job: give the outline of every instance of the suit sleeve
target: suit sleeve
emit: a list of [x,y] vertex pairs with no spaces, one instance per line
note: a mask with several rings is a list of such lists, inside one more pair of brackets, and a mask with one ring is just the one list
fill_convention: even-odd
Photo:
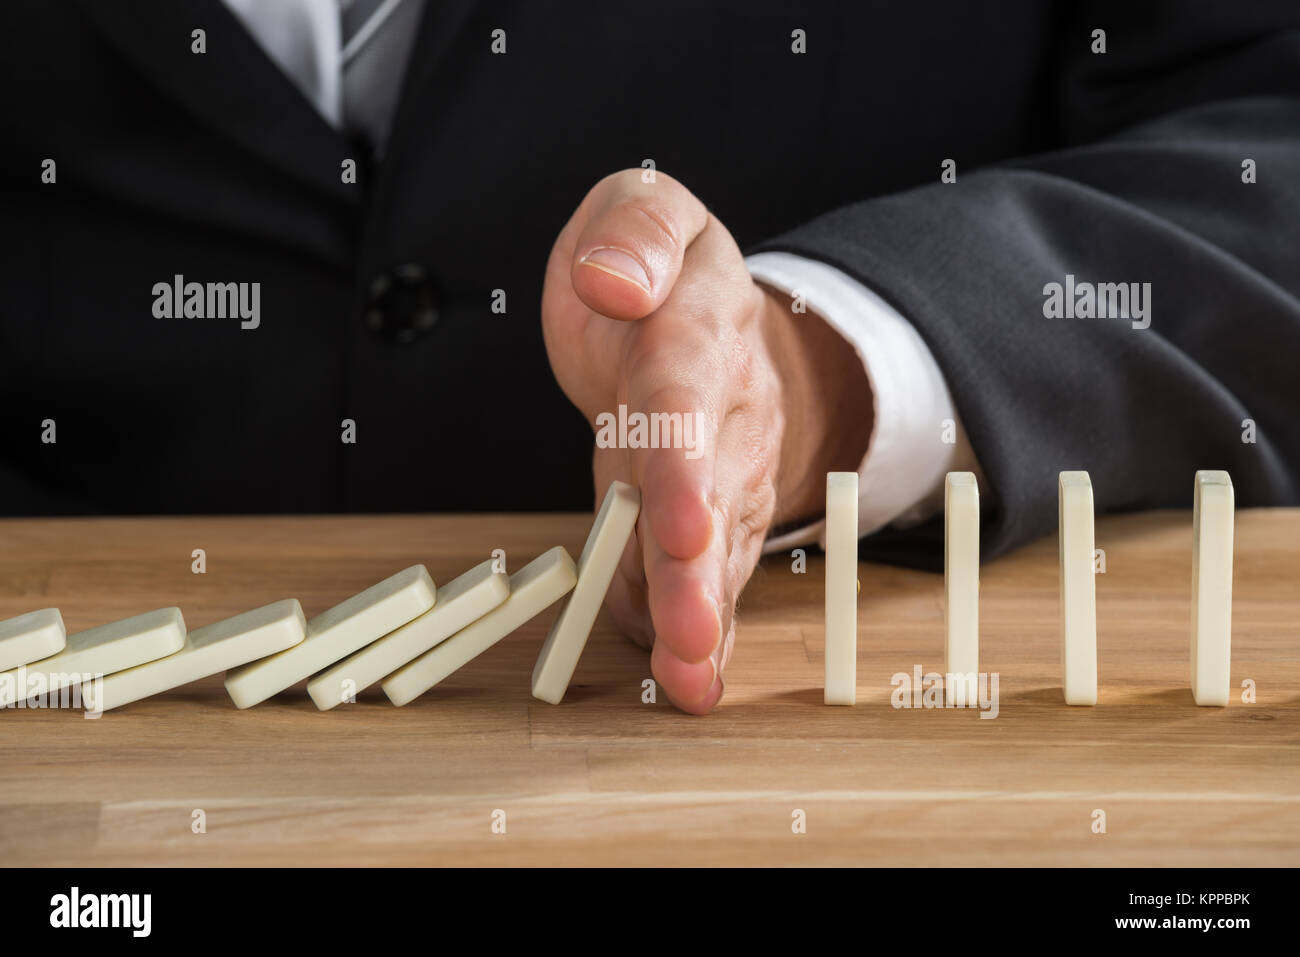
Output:
[[[977,170],[957,170],[956,183],[940,183],[938,156],[933,184],[837,209],[760,246],[823,260],[858,278],[913,322],[939,363],[987,480],[983,551],[987,558],[1054,530],[1058,471],[1083,468],[1091,473],[1097,510],[1190,507],[1194,470],[1228,469],[1241,506],[1300,503],[1300,132],[1300,8],[1287,4],[1077,4],[1060,30],[1061,52],[1053,97],[1058,149]],[[1149,328],[1116,318],[1048,318],[1050,284],[1068,281],[1080,284],[1123,283],[1149,289]],[[942,517],[916,529],[883,531],[864,541],[863,556],[933,568],[942,530]],[[1093,29],[1105,29],[1106,53],[1093,53]]]

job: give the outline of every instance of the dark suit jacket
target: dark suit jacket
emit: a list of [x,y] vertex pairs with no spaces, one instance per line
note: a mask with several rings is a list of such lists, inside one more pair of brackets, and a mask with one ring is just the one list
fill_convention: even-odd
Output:
[[[552,381],[537,318],[543,268],[551,242],[587,189],[606,173],[651,159],[700,195],[746,248],[781,248],[834,263],[876,289],[916,324],[944,371],[997,503],[984,528],[987,554],[1052,530],[1058,469],[1089,469],[1099,509],[1189,505],[1195,468],[1230,469],[1241,505],[1300,501],[1300,25],[1296,3],[839,2],[793,10],[779,2],[428,3],[384,162],[329,128],[218,0],[25,0],[8,4],[0,37],[3,213],[0,233],[0,508],[5,514],[530,509],[590,507],[592,434]],[[1153,324],[1044,318],[1043,287],[1069,274],[1085,282],[1151,282]],[[177,274],[198,282],[261,282],[261,327],[249,331],[233,319],[155,318],[152,288]],[[902,561],[935,560],[934,526],[875,538],[865,551]],[[358,184],[340,181],[345,158],[359,161]],[[939,182],[943,159],[957,160],[957,183]],[[493,29],[507,30],[507,54],[490,52]],[[356,445],[340,442],[341,420],[356,421]],[[192,29],[206,30],[207,53],[191,53]],[[807,54],[791,53],[793,29],[806,30]],[[1106,54],[1090,53],[1094,28],[1106,30]],[[43,159],[57,161],[57,182],[41,184]],[[1256,161],[1258,183],[1242,183],[1243,159]],[[41,442],[44,420],[55,420],[57,443]],[[1256,422],[1257,442],[1242,443],[1245,418]],[[506,314],[491,311],[496,289],[506,292]]]

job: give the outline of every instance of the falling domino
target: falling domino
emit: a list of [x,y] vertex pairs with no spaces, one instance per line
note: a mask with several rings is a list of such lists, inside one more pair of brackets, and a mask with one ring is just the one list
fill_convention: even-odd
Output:
[[94,707],[107,711],[265,657],[298,644],[305,636],[305,619],[298,599],[289,599],[255,609],[189,632],[181,649],[172,655],[106,676],[97,692],[89,691],[83,695],[88,710]]
[[308,621],[305,640],[270,657],[230,670],[226,676],[225,687],[237,706],[242,709],[255,705],[324,669],[426,612],[435,604],[436,588],[424,565],[415,565],[387,578]]
[[827,477],[826,515],[825,604],[825,658],[824,703],[828,705],[854,705],[856,701],[857,616],[858,476],[857,472],[828,472]]
[[560,599],[575,586],[577,575],[572,558],[562,546],[556,546],[526,565],[510,577],[510,596],[497,608],[389,676],[381,686],[394,705],[406,705]]
[[[64,649],[57,654],[0,675],[0,706],[7,706],[20,699],[44,692],[49,694],[83,683],[88,676],[110,675],[172,654],[180,650],[185,643],[186,629],[179,607],[168,607],[82,631],[67,637]],[[32,688],[31,680],[35,675],[43,680],[44,688]],[[25,677],[24,694],[18,692],[20,674]]]
[[615,480],[608,490],[594,522],[577,564],[577,584],[561,608],[542,647],[532,675],[532,695],[551,704],[561,703],[626,545],[634,529],[640,509],[640,494],[637,488]]
[[63,650],[66,645],[65,627],[58,608],[46,608],[0,622],[0,671],[5,671],[49,657]]
[[1061,626],[1061,649],[1064,697],[1068,705],[1095,705],[1097,700],[1097,671],[1094,548],[1094,505],[1090,477],[1086,471],[1062,471],[1059,475],[1059,543]]
[[499,606],[510,594],[509,577],[503,572],[493,570],[497,559],[488,559],[439,589],[435,606],[419,617],[312,678],[308,684],[308,692],[320,710],[329,710],[385,677]]
[[970,472],[949,472],[945,481],[945,528],[944,553],[946,638],[944,678],[947,698],[951,704],[973,706],[976,702],[976,684],[979,665],[979,497],[976,476]]
[[1201,706],[1227,706],[1230,685],[1231,619],[1234,519],[1234,489],[1228,472],[1202,470],[1195,473],[1193,528],[1192,602],[1190,639],[1191,687],[1195,703]]

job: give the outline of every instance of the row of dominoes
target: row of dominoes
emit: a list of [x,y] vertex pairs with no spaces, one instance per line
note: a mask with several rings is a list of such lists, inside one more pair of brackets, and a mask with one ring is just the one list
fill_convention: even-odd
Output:
[[[1197,705],[1225,706],[1229,696],[1234,508],[1233,485],[1226,471],[1197,471],[1194,482],[1190,653],[1192,694]],[[1097,673],[1093,495],[1090,477],[1086,471],[1062,471],[1058,479],[1061,652],[1064,698],[1069,705],[1096,705]],[[976,477],[970,472],[948,473],[945,485],[945,688],[949,696],[970,702],[976,700],[971,689],[979,671],[979,495]],[[852,705],[856,702],[857,616],[857,473],[828,473],[825,581],[825,704]]]
[[394,705],[407,704],[559,600],[565,600],[544,643],[532,675],[532,694],[545,702],[561,702],[640,511],[640,495],[635,487],[615,481],[607,492],[576,566],[563,546],[555,546],[508,577],[490,558],[438,589],[423,564],[409,567],[307,621],[298,600],[289,598],[188,633],[179,608],[164,608],[66,636],[59,609],[44,609],[0,623],[0,707],[11,706],[36,694],[53,694],[77,684],[86,710],[106,711],[225,671],[225,687],[238,708],[249,708],[306,679],[309,696],[321,710],[329,710],[378,682]]

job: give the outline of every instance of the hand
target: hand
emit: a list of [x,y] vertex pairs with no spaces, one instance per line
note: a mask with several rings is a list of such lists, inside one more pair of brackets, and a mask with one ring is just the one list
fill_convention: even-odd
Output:
[[606,603],[623,633],[651,650],[653,676],[672,702],[686,712],[707,713],[723,696],[722,673],[734,648],[737,599],[753,571],[772,522],[816,518],[824,508],[825,471],[857,469],[871,430],[870,387],[854,350],[812,313],[795,313],[788,298],[755,284],[731,235],[685,187],[660,171],[645,183],[640,169],[612,174],[593,187],[559,235],[548,261],[542,304],[543,333],[551,366],[563,391],[596,428],[601,414],[678,413],[702,425],[691,448],[596,448],[593,465],[598,496],[616,478],[641,488],[642,508],[636,531],[611,585]]

